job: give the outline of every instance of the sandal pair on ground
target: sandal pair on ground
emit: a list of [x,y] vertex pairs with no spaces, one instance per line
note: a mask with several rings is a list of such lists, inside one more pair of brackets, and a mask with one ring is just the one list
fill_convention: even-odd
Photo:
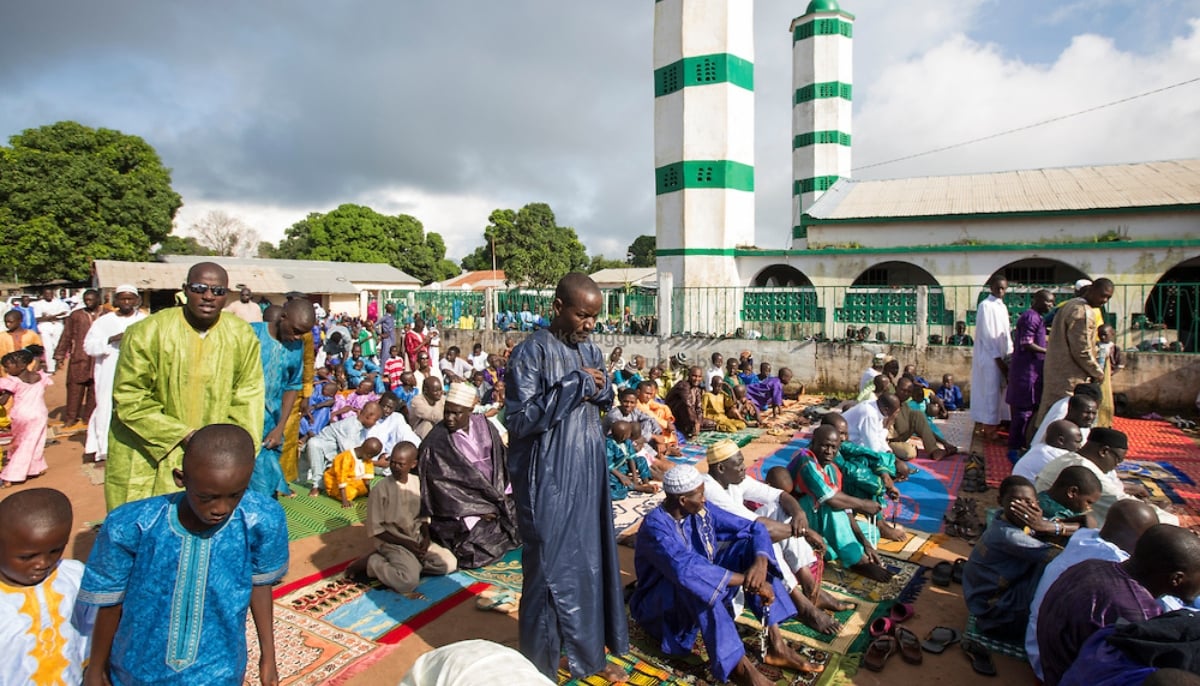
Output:
[[932,568],[931,575],[931,579],[934,584],[941,587],[949,587],[952,582],[961,584],[966,560],[963,558],[959,558],[952,563],[947,561],[940,561]]
[[961,488],[963,492],[984,492],[988,490],[986,482],[986,461],[984,457],[973,452],[964,463],[964,476]]
[[944,516],[945,534],[974,542],[982,533],[985,526],[978,514],[976,501],[972,498],[957,498],[951,511]]

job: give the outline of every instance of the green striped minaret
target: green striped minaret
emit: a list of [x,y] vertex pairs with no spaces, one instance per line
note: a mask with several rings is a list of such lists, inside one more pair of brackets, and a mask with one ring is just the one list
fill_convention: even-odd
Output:
[[806,244],[806,232],[801,220],[803,213],[839,178],[849,177],[851,168],[852,43],[854,16],[840,9],[836,0],[811,0],[805,14],[792,21],[793,63],[793,235],[794,247],[803,248]]
[[[749,0],[655,0],[654,45],[656,225],[658,269],[674,287],[741,286],[733,254],[735,247],[754,243],[754,122],[753,3]],[[704,309],[699,303],[674,302],[672,325],[676,331],[696,331],[699,321],[687,313]],[[737,307],[727,307],[729,320],[707,324],[712,333],[732,332],[736,327]]]

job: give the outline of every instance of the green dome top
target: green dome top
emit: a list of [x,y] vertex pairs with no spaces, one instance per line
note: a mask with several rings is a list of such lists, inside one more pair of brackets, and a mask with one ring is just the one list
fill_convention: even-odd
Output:
[[837,12],[841,10],[836,0],[811,0],[806,10],[806,14],[811,14],[817,12]]

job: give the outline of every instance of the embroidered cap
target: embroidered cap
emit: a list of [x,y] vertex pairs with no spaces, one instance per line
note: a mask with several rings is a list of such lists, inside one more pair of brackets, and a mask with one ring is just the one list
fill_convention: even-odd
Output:
[[127,293],[138,294],[136,287],[130,284],[122,284],[117,286],[115,290],[115,294]]
[[663,481],[665,493],[671,495],[681,495],[692,491],[700,487],[704,483],[701,473],[690,465],[678,465],[669,470],[664,474]]
[[724,461],[739,453],[739,447],[733,440],[725,439],[715,443],[708,447],[706,455],[708,465],[713,465]]
[[476,387],[468,383],[452,383],[448,392],[445,397],[445,402],[463,407],[474,407],[478,398]]

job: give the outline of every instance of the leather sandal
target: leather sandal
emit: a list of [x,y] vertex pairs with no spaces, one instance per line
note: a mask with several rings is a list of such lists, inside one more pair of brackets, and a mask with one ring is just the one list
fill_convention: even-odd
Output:
[[901,657],[906,663],[917,665],[921,664],[923,660],[920,643],[915,633],[908,629],[903,627],[897,627],[895,631],[895,637],[897,641]]
[[[934,584],[941,587],[949,587],[952,579],[952,566],[950,562],[944,561],[940,561],[932,568],[931,579]],[[951,532],[948,526],[947,533]]]
[[877,672],[881,672],[888,658],[896,651],[897,647],[896,639],[891,636],[885,635],[874,639],[870,644],[862,660],[862,665],[868,669]]
[[996,676],[997,673],[989,651],[980,644],[971,640],[967,640],[962,642],[962,648],[970,661],[975,672],[985,676]]
[[929,633],[926,639],[920,646],[926,651],[935,654],[942,654],[946,649],[949,646],[959,642],[961,638],[961,633],[957,630],[949,627],[941,626],[936,626]]

